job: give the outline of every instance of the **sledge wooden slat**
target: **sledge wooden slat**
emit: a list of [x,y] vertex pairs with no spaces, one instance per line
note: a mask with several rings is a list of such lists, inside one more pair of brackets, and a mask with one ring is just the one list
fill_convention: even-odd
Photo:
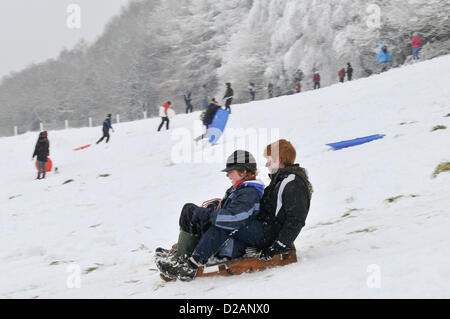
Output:
[[267,268],[279,266],[283,266],[289,264],[297,262],[297,258],[295,249],[280,255],[276,255],[272,260],[267,261],[256,258],[250,258],[234,260],[229,261],[225,262],[206,266],[199,268],[196,277],[203,277],[224,276],[239,275],[243,273],[263,270]]

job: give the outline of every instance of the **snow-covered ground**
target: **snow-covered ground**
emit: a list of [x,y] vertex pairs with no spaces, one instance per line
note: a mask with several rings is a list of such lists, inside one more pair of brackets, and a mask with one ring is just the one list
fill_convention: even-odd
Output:
[[[227,133],[234,128],[255,128],[260,146],[250,145],[258,159],[260,177],[267,185],[268,179],[261,148],[278,134],[264,137],[264,129],[278,129],[279,137],[292,141],[298,151],[297,160],[308,170],[315,190],[307,223],[295,243],[301,259],[299,263],[260,272],[231,277],[199,278],[191,282],[165,283],[160,279],[153,260],[155,247],[169,247],[177,238],[179,212],[186,201],[201,204],[203,200],[222,196],[230,182],[221,170],[229,149],[235,148],[236,140],[226,135],[218,145],[204,149],[222,161],[209,161],[194,152],[181,163],[179,155],[198,150],[190,145],[198,113],[177,115],[171,122],[171,131],[156,132],[160,118],[117,124],[109,144],[96,145],[81,151],[72,151],[76,147],[95,142],[101,135],[100,127],[49,132],[52,159],[60,174],[49,173],[47,180],[35,180],[35,171],[31,156],[37,137],[35,133],[0,139],[1,168],[0,191],[0,298],[337,298],[450,298],[450,235],[450,172],[445,172],[432,179],[432,172],[441,161],[450,160],[450,129],[431,131],[436,125],[450,126],[450,100],[450,56],[444,56],[356,81],[305,93],[233,106]],[[387,134],[384,139],[338,151],[330,151],[324,144],[373,134]]]

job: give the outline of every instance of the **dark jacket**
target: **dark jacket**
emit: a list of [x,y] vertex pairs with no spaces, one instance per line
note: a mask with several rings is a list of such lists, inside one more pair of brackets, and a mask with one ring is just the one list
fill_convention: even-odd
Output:
[[194,212],[192,222],[198,224],[209,224],[228,230],[234,230],[238,229],[248,221],[252,216],[256,216],[258,214],[260,206],[260,201],[263,195],[264,189],[264,185],[261,181],[254,180],[244,182],[235,188],[232,187],[227,190],[225,195],[218,210],[213,207],[204,208],[200,207],[196,208]]
[[313,191],[307,175],[306,170],[297,165],[292,165],[285,168],[279,169],[277,173],[269,176],[271,177],[271,183],[264,191],[264,195],[261,201],[260,214],[256,217],[262,222],[265,240],[265,245],[269,246],[276,241],[278,241],[289,247],[296,239],[304,225],[309,211],[312,192]]
[[224,97],[224,99],[228,99],[233,97],[234,93],[233,89],[230,87],[229,86],[226,90]]
[[212,122],[217,111],[220,107],[219,105],[214,103],[210,103],[207,108],[206,113],[203,119],[203,123],[205,126],[209,126]]
[[349,76],[352,76],[353,72],[353,68],[349,65],[347,68],[347,71],[346,71]]
[[103,123],[103,131],[105,132],[109,132],[109,129],[112,129],[111,122],[111,118],[109,117],[105,119]]
[[40,135],[35,147],[35,149],[33,155],[33,159],[36,155],[37,156],[37,160],[43,162],[47,162],[47,158],[49,155],[49,142],[47,137]]

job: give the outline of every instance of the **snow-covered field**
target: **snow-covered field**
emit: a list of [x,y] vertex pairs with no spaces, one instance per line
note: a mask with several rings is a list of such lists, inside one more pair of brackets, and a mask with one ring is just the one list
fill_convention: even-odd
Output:
[[[297,160],[308,170],[315,190],[307,224],[295,242],[301,262],[279,268],[227,278],[198,279],[188,283],[165,283],[160,279],[153,260],[155,247],[169,247],[177,238],[179,212],[186,201],[201,204],[203,200],[222,196],[230,182],[221,170],[229,149],[233,149],[236,141],[227,135],[217,146],[205,148],[223,162],[207,161],[193,153],[181,164],[178,156],[185,145],[191,151],[191,135],[199,113],[177,115],[171,122],[171,131],[156,132],[160,118],[117,124],[109,144],[99,144],[78,152],[72,151],[76,147],[95,142],[101,135],[100,127],[49,132],[51,157],[60,174],[49,173],[47,180],[35,180],[35,171],[31,156],[38,133],[0,139],[1,168],[0,191],[0,298],[404,298],[450,298],[450,282],[450,171],[432,178],[433,171],[441,161],[450,161],[450,128],[430,132],[437,125],[450,126],[450,80],[450,56],[445,56],[356,81],[296,95],[233,106],[228,128],[253,128],[260,133],[276,128],[280,137],[292,141],[298,152]],[[374,134],[386,134],[386,138],[363,145],[331,152],[324,144]],[[276,134],[267,139],[261,134],[257,136],[260,146],[251,145],[257,154],[261,180],[269,182],[261,152],[265,143],[277,138]]]

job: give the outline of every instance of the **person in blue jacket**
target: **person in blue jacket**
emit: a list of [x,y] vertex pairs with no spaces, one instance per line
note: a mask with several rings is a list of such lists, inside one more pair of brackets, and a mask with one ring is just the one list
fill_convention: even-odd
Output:
[[264,242],[264,235],[261,223],[256,220],[256,216],[259,212],[261,199],[264,192],[264,184],[256,179],[257,169],[255,158],[247,151],[237,150],[230,155],[224,170],[232,183],[232,187],[227,190],[223,199],[210,202],[206,207],[199,207],[193,204],[186,204],[183,208],[180,218],[180,232],[177,251],[174,258],[162,258],[157,261],[157,265],[162,274],[170,278],[177,278],[183,281],[193,280],[199,267],[206,264],[209,258],[214,256],[236,258],[244,255],[246,247],[252,246],[261,247]]
[[383,72],[387,70],[391,61],[391,58],[386,45],[384,44],[383,44],[376,60],[377,65],[379,63],[383,64],[382,65],[382,69],[381,71]]
[[114,133],[114,129],[112,127],[111,123],[111,119],[112,115],[110,114],[108,114],[106,119],[104,120],[103,125],[103,136],[95,143],[98,144],[105,138],[106,138],[106,143],[108,143],[110,138],[109,132],[110,128]]

